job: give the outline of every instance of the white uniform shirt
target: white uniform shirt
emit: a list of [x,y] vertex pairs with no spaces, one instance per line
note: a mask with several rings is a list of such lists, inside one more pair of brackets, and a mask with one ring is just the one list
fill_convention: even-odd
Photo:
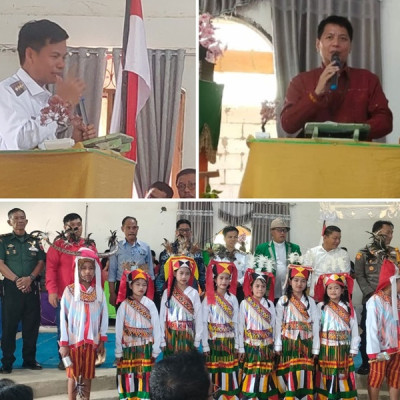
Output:
[[42,127],[40,119],[42,109],[47,106],[51,93],[44,88],[39,86],[21,67],[14,75],[0,82],[0,150],[26,150],[35,148],[46,139],[52,140],[56,139],[57,122],[52,122]]
[[274,295],[275,298],[280,298],[283,293],[282,289],[286,279],[287,269],[286,242],[278,243],[274,241],[275,252],[276,258],[276,271]]
[[328,251],[325,250],[322,245],[309,249],[304,258],[306,260],[306,265],[312,266],[314,272],[311,274],[310,291],[310,296],[314,296],[314,287],[320,275],[324,274],[341,272],[342,273],[350,273],[350,259],[348,254],[345,250],[338,248]]

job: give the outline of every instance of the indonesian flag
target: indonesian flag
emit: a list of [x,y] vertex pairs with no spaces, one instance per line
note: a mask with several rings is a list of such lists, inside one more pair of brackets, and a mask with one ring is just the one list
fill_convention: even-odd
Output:
[[117,85],[113,111],[110,129],[110,132],[123,132],[133,138],[132,149],[125,155],[136,162],[137,159],[137,143],[136,120],[137,116],[149,98],[151,89],[150,76],[150,69],[148,60],[146,39],[142,11],[141,0],[126,0],[126,8],[124,29],[123,46],[122,67],[118,73]]

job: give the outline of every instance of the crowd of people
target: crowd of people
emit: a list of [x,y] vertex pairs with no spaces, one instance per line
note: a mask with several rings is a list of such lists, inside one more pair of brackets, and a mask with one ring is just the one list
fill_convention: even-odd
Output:
[[[12,373],[18,322],[22,321],[23,367],[40,371],[42,367],[36,360],[36,342],[39,330],[40,306],[38,280],[46,263],[46,284],[49,302],[56,310],[59,341],[60,369],[67,369],[69,393],[88,395],[95,372],[95,357],[103,354],[108,325],[107,302],[116,307],[116,358],[119,398],[146,398],[151,390],[151,371],[157,357],[162,353],[165,359],[178,352],[202,351],[211,380],[206,390],[219,398],[326,398],[330,392],[338,398],[357,398],[353,357],[360,351],[364,361],[357,373],[368,374],[370,399],[378,399],[380,387],[386,375],[391,396],[399,396],[399,301],[400,283],[397,265],[400,258],[397,249],[390,246],[394,225],[389,221],[376,221],[372,227],[373,241],[357,253],[353,271],[347,252],[340,247],[341,231],[337,226],[325,227],[322,244],[309,250],[302,257],[300,247],[286,240],[290,228],[281,217],[271,222],[271,241],[258,245],[254,255],[237,251],[238,229],[232,225],[222,229],[226,244],[205,253],[192,242],[190,221],[183,219],[176,222],[176,241],[166,243],[156,270],[149,245],[137,239],[139,228],[136,218],[128,216],[123,219],[121,229],[125,237],[107,253],[99,254],[92,239],[82,237],[82,218],[73,212],[63,218],[64,236],[54,241],[45,255],[40,236],[26,233],[27,219],[24,210],[16,208],[9,211],[7,220],[13,231],[0,237],[0,271],[3,276],[2,361],[1,374]],[[362,332],[360,339],[357,320],[352,301],[355,277],[363,293]],[[109,299],[104,296],[100,257],[109,258]],[[72,363],[64,362],[69,357]]]

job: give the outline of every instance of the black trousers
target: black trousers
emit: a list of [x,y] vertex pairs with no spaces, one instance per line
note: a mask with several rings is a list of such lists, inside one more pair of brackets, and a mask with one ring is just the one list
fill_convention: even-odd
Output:
[[369,359],[366,352],[366,317],[367,315],[366,304],[363,304],[363,307],[361,315],[360,328],[362,329],[362,333],[360,336],[361,340],[359,350],[362,358],[362,362],[364,365],[368,365],[368,364]]
[[5,368],[11,368],[15,358],[14,354],[16,346],[16,336],[19,321],[22,321],[22,338],[23,342],[22,357],[24,362],[29,363],[33,363],[36,359],[36,345],[39,331],[40,321],[40,301],[39,290],[35,281],[32,285],[32,291],[24,295],[16,286],[14,282],[4,279],[4,295],[2,303],[2,334],[1,347],[3,355],[1,362]]

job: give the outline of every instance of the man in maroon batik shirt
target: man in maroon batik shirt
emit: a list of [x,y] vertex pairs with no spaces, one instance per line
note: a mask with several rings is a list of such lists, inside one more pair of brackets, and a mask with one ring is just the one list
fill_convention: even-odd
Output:
[[[392,113],[388,106],[388,101],[385,96],[377,76],[365,69],[350,68],[347,64],[347,59],[351,49],[353,33],[352,25],[345,17],[337,16],[330,16],[319,23],[316,44],[317,50],[320,54],[322,61],[321,67],[298,75],[292,80],[287,91],[284,106],[280,115],[282,127],[288,134],[297,134],[301,136],[305,123],[330,121],[342,123],[365,123],[371,125],[368,140],[380,138],[392,132]],[[330,89],[331,78],[338,72],[338,84],[335,90]],[[336,53],[340,60],[340,67],[331,57]]]

